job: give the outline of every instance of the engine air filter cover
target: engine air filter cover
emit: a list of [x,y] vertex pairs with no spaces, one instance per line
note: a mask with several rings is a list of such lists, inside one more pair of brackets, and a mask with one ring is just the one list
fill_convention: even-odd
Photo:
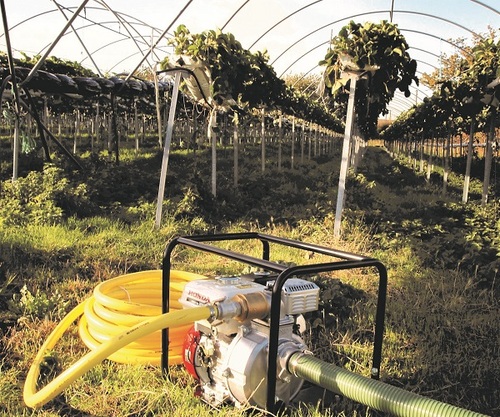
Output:
[[282,297],[284,313],[293,315],[318,310],[319,298],[319,288],[315,283],[297,278],[290,278],[284,284],[282,292]]

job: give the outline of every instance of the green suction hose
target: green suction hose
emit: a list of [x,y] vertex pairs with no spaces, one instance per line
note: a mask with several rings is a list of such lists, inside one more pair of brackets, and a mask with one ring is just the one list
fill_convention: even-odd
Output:
[[386,412],[399,417],[485,417],[485,415],[456,407],[445,403],[418,395],[373,379],[367,378],[323,361],[312,356],[298,352],[291,355],[288,364],[288,371],[296,376],[379,411]]

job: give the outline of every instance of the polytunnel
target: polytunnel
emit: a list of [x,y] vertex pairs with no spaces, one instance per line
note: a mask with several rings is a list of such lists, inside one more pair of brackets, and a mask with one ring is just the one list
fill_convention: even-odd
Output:
[[[210,1],[190,0],[181,2],[159,1],[136,2],[130,1],[26,1],[21,8],[15,0],[4,0],[5,17],[3,29],[8,28],[14,55],[42,56],[50,50],[50,55],[78,62],[98,74],[130,73],[144,66],[152,66],[172,52],[166,42],[179,24],[185,24],[192,33],[219,28],[225,32],[233,33],[242,46],[252,51],[268,50],[270,63],[280,77],[290,74],[316,74],[321,72],[318,62],[325,56],[330,39],[351,20],[358,22],[387,20],[396,23],[409,44],[411,57],[417,61],[417,74],[430,73],[441,68],[441,59],[458,51],[468,41],[485,35],[490,28],[497,28],[499,24],[498,4],[492,0],[427,1],[391,0],[351,1],[347,0],[285,1],[245,0],[241,1]],[[397,93],[390,106],[391,117],[395,117],[404,110],[419,102],[431,93],[426,87],[412,85],[410,98]],[[1,49],[6,52],[6,38],[4,32],[0,36]]]
[[[2,15],[0,45],[0,355],[2,411],[10,415],[34,409],[81,415],[91,402],[92,415],[199,415],[198,398],[218,411],[228,406],[276,415],[289,406],[290,415],[330,414],[361,415],[376,410],[397,416],[494,416],[498,411],[498,294],[499,246],[500,10],[498,0],[60,0],[0,0]],[[114,375],[133,368],[150,379]],[[121,392],[99,394],[115,383]],[[139,399],[127,409],[130,396]]]
[[[161,100],[159,94],[168,94],[169,88],[179,88],[180,78],[176,82],[167,77],[167,82],[140,79],[146,74],[158,73],[158,69],[185,64],[198,71],[198,76],[206,79],[188,91],[210,106],[207,95],[217,94],[216,105],[229,108],[239,100],[254,108],[272,105],[302,119],[302,130],[308,123],[340,133],[345,122],[345,141],[336,213],[342,213],[344,184],[355,110],[357,127],[363,137],[376,136],[376,127],[390,125],[399,115],[424,104],[440,87],[446,91],[448,80],[460,78],[460,68],[446,68],[459,55],[464,62],[474,62],[472,47],[496,35],[500,13],[493,1],[465,0],[449,2],[378,0],[362,2],[315,0],[315,1],[287,1],[246,0],[235,3],[234,1],[203,2],[188,0],[177,4],[176,2],[113,2],[104,0],[84,0],[80,2],[32,1],[22,5],[2,0],[3,33],[0,36],[2,48],[5,51],[2,78],[13,72],[13,60],[21,58],[30,61],[31,68],[18,68],[19,85],[53,95],[62,92],[63,105],[58,98],[50,103],[52,109],[66,106],[67,96],[93,100],[94,112],[99,113],[99,97],[111,93],[111,119],[120,105],[113,96],[123,101],[137,96],[132,105],[136,114],[135,128],[138,131],[137,113],[156,104],[159,143],[162,144]],[[360,26],[345,38],[346,42],[357,36],[367,45],[364,51],[356,52],[356,60],[370,64],[371,35],[380,39],[390,33],[394,24],[403,43],[388,45],[376,53],[389,54],[396,60],[399,54],[402,72],[390,75],[392,70],[376,70],[377,67],[353,78],[344,68],[344,75],[337,75],[338,62],[343,62],[332,47],[351,24]],[[227,51],[235,49],[233,57],[247,54],[255,62],[239,72],[230,64],[218,73],[212,62],[213,77],[201,68],[196,58],[186,64],[189,54],[195,54],[202,38],[194,39],[216,29],[223,35],[212,42],[227,42]],[[365,78],[358,89],[358,98],[351,110],[340,97],[325,106],[324,100],[315,96],[326,85],[335,95],[341,85],[346,91],[350,82],[354,104],[354,86],[356,77]],[[42,70],[47,60],[52,60],[52,69],[57,70],[60,58],[81,66],[79,71],[88,71],[94,79],[80,76],[68,79],[66,74],[55,75]],[[491,78],[475,100],[498,102],[498,82]],[[217,195],[215,149],[213,149],[212,194]],[[52,133],[45,132],[77,166],[79,162],[57,141]],[[383,36],[364,28],[375,23],[387,30]],[[17,177],[17,139],[14,137],[13,178]],[[309,84],[302,87],[302,98],[294,95],[294,88],[302,79]],[[492,137],[484,144],[488,161],[493,153]],[[438,83],[432,88],[418,79],[432,76]],[[116,121],[111,122],[110,134],[118,137]],[[42,132],[41,139],[47,160],[51,160]],[[265,143],[262,143],[262,171],[265,170]],[[363,148],[356,139],[353,145],[355,155]],[[217,82],[233,93],[214,91],[221,87]],[[488,182],[485,181],[483,200],[487,199]],[[165,143],[170,143],[171,130],[167,129]],[[164,165],[168,164],[168,147],[165,147]],[[16,83],[13,83],[13,96],[17,102]],[[365,104],[360,104],[359,95],[365,94]],[[435,123],[422,122],[421,130]],[[115,140],[115,153],[118,162],[118,140]],[[238,184],[238,167],[235,166],[235,183]],[[336,219],[336,234],[340,227],[340,218]],[[282,79],[290,80],[286,91]],[[388,129],[387,137],[399,128]],[[328,63],[333,53],[337,61]],[[210,116],[209,126],[217,122]],[[48,112],[47,100],[44,101],[45,113]],[[371,83],[379,87],[362,87]],[[472,98],[465,96],[462,101],[464,103]],[[45,130],[38,119],[39,130]],[[251,75],[260,66],[258,73]]]

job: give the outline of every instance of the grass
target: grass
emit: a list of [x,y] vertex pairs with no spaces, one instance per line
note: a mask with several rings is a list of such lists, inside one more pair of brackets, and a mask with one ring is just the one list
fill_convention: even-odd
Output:
[[[381,149],[369,149],[356,177],[350,176],[342,238],[333,238],[333,205],[335,189],[330,159],[312,161],[304,166],[307,177],[295,173],[293,188],[283,183],[277,188],[278,198],[262,184],[278,184],[279,173],[270,178],[257,176],[247,166],[245,184],[261,193],[255,200],[243,193],[234,195],[222,185],[216,216],[207,209],[216,206],[200,187],[200,178],[188,175],[192,154],[173,157],[172,176],[182,181],[175,171],[183,167],[186,173],[183,178],[194,192],[187,201],[180,195],[169,195],[161,228],[154,230],[154,196],[141,180],[124,192],[104,168],[98,177],[92,175],[93,193],[103,196],[105,190],[115,189],[112,195],[122,200],[104,201],[98,209],[82,199],[87,215],[70,214],[59,222],[48,224],[1,225],[0,231],[0,416],[246,416],[249,411],[228,407],[218,410],[211,409],[194,396],[194,382],[183,368],[173,368],[169,379],[164,378],[158,368],[116,364],[106,360],[79,379],[53,401],[36,412],[26,408],[22,401],[22,385],[30,365],[40,345],[54,327],[60,310],[66,311],[87,297],[98,283],[119,274],[159,267],[166,243],[176,235],[252,230],[323,245],[378,258],[389,268],[389,284],[382,370],[382,379],[398,387],[493,416],[500,414],[500,337],[497,332],[500,325],[498,281],[483,266],[496,260],[491,258],[474,258],[471,267],[452,253],[443,261],[443,242],[458,252],[457,246],[467,247],[465,224],[459,225],[451,219],[476,213],[468,207],[454,208],[457,197],[451,194],[444,197],[421,177],[408,170],[403,163],[388,159]],[[307,336],[316,356],[369,376],[377,285],[377,274],[370,269],[361,271],[352,270],[321,276],[326,317],[325,321],[315,321]],[[179,249],[174,254],[174,268],[211,275],[241,272],[245,266],[193,250]],[[324,401],[316,401],[322,394],[290,411],[294,417],[341,416],[359,417],[371,414],[365,407],[338,396],[326,396]],[[52,353],[64,368],[87,351],[73,328]],[[124,153],[120,175],[125,178],[129,166],[133,176],[141,170],[148,179],[157,169],[158,157],[147,154],[147,162]],[[294,250],[272,247],[272,259],[301,264],[321,261],[322,257]],[[223,243],[224,247],[259,255],[260,245]],[[20,301],[24,284],[32,297]],[[289,194],[294,196],[287,205],[278,199]],[[252,218],[244,208],[249,204],[257,215]],[[187,190],[180,182],[174,186],[179,190]],[[483,246],[483,253],[490,254],[489,247]],[[204,169],[200,159],[196,169]],[[145,200],[141,188],[151,199]]]

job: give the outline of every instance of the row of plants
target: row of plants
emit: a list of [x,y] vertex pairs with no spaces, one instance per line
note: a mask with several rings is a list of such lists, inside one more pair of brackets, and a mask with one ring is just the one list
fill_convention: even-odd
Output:
[[499,126],[498,115],[500,100],[500,32],[494,31],[477,40],[473,46],[465,47],[458,53],[447,60],[455,71],[449,79],[437,79],[434,84],[435,92],[432,96],[402,114],[395,122],[382,132],[383,138],[390,141],[400,139],[406,135],[416,140],[421,137],[442,136],[450,134],[468,133],[472,124],[477,131],[487,132],[491,123],[495,127]]
[[[412,173],[408,160],[389,162],[389,154],[376,147],[349,179],[346,210],[364,217],[365,221],[387,235],[392,233],[426,241],[427,248],[418,256],[430,264],[437,262],[444,266],[464,268],[468,272],[475,271],[479,279],[493,284],[498,268],[498,228],[494,204],[481,208],[475,202],[460,205],[460,174],[451,174],[448,196],[442,195],[440,187],[442,174],[434,173],[429,183],[424,173]],[[265,224],[271,221],[297,226],[303,218],[323,218],[334,211],[338,168],[330,153],[300,162],[292,170],[289,163],[279,168],[272,163],[264,174],[259,168],[258,147],[248,146],[242,151],[240,164],[241,178],[238,187],[234,188],[232,179],[224,172],[231,172],[232,158],[221,158],[219,193],[216,199],[209,191],[210,171],[209,150],[196,152],[173,151],[166,188],[167,212],[175,220],[190,221],[200,217],[217,227],[243,219]],[[161,154],[157,151],[148,154],[146,158],[134,159],[135,151],[130,151],[128,157],[121,166],[116,166],[104,156],[90,155],[85,159],[85,173],[47,163],[41,172],[33,171],[14,182],[5,179],[1,186],[0,226],[22,227],[32,224],[58,224],[73,216],[80,218],[98,215],[103,212],[111,213],[126,222],[132,222],[142,218],[141,210],[135,210],[146,203],[153,204],[157,193],[157,170],[161,163]],[[380,197],[381,190],[387,187],[397,188],[399,199]],[[402,196],[406,196],[415,188],[422,190],[418,200],[401,200]],[[473,178],[471,193],[476,196],[481,192],[480,181]],[[277,159],[275,148],[268,158]]]
[[378,116],[387,113],[387,106],[397,88],[408,95],[410,83],[419,81],[416,76],[416,61],[411,58],[407,51],[409,47],[396,24],[387,22],[358,24],[351,20],[332,40],[330,48],[320,65],[325,66],[323,86],[331,99],[327,107],[330,116],[319,104],[311,105],[304,96],[295,92],[276,76],[273,69],[267,64],[268,58],[264,53],[253,54],[243,48],[234,36],[214,30],[193,34],[183,25],[179,26],[170,41],[174,48],[176,56],[164,59],[163,66],[181,65],[191,69],[203,80],[204,87],[200,89],[192,79],[189,90],[197,100],[222,107],[278,107],[285,113],[295,115],[305,120],[324,125],[329,118],[344,120],[346,114],[347,98],[351,76],[364,77],[364,82],[359,83],[356,105],[358,125],[365,136],[375,135]]
[[243,47],[234,35],[217,30],[209,30],[199,33],[193,33],[184,25],[180,25],[168,41],[174,48],[174,56],[166,57],[161,64],[163,68],[185,67],[189,69],[198,80],[188,78],[187,85],[192,98],[205,105],[223,110],[241,112],[245,110],[263,108],[268,110],[275,109],[285,114],[338,131],[342,128],[341,123],[334,115],[329,114],[324,107],[288,85],[283,80],[278,78],[273,68],[268,63],[269,57],[265,51],[253,53]]
[[[70,157],[70,152],[49,133],[45,133],[40,122],[50,123],[50,119],[61,113],[72,113],[75,118],[75,138],[73,142],[73,153],[76,153],[77,132],[82,124],[92,123],[94,132],[99,132],[104,115],[109,119],[103,133],[107,136],[108,148],[115,150],[115,162],[119,162],[120,120],[135,118],[135,131],[139,130],[137,118],[146,116],[157,121],[158,143],[162,145],[165,112],[169,101],[169,91],[172,87],[171,82],[160,84],[159,94],[165,96],[165,100],[154,100],[155,84],[148,79],[154,78],[151,72],[143,71],[144,81],[135,77],[125,80],[120,77],[102,78],[90,73],[73,62],[66,62],[52,57],[43,65],[46,70],[41,70],[25,85],[26,89],[35,93],[22,114],[16,116],[12,110],[16,107],[8,101],[4,103],[4,119],[13,124],[16,118],[20,119],[18,126],[22,140],[22,149],[26,151],[37,151],[39,146],[26,128],[30,113],[37,121],[37,132],[47,160],[50,161],[47,142],[47,134]],[[239,103],[231,117],[235,124],[242,122],[249,125],[262,117],[256,109],[261,107],[266,109],[267,117],[277,120],[284,113],[304,124],[330,131],[340,131],[342,127],[340,122],[329,114],[322,106],[296,91],[277,78],[265,53],[252,53],[242,48],[240,43],[230,34],[224,34],[219,31],[210,31],[197,35],[192,34],[181,25],[170,42],[177,43],[176,51],[189,50],[191,60],[210,63],[210,70],[214,72],[214,80],[206,94],[219,111],[223,109],[222,103]],[[181,93],[182,104],[176,113],[176,120],[193,121],[192,135],[199,135],[199,125],[208,122],[209,116],[206,108],[199,110],[188,91]],[[16,69],[20,84],[39,57],[31,58],[26,56],[17,63],[23,66]],[[9,75],[4,54],[1,79],[6,79]],[[205,129],[208,137],[219,128],[211,126]],[[197,74],[203,82],[204,72],[198,70]],[[189,77],[185,77],[187,85],[192,81]],[[53,75],[50,70],[61,72]],[[236,96],[237,100],[231,99],[231,94]],[[285,123],[284,131],[291,122]],[[180,61],[174,66],[182,66]],[[81,167],[77,160],[75,166]]]
[[[171,42],[178,42],[176,50],[189,49],[197,61],[203,56],[218,56],[217,60],[210,60],[211,69],[215,74],[215,84],[211,87],[219,106],[229,94],[222,88],[240,89],[234,92],[235,98],[245,105],[239,107],[240,111],[248,112],[252,109],[264,105],[270,109],[281,108],[283,112],[335,130],[341,130],[341,123],[325,111],[323,107],[288,86],[277,77],[273,69],[268,63],[268,56],[262,52],[252,53],[242,47],[232,34],[225,34],[218,31],[210,31],[197,35],[191,35],[185,26],[179,26]],[[48,58],[44,65],[25,86],[22,82],[40,57],[26,57],[15,60],[18,82],[30,91],[41,92],[44,98],[36,101],[39,112],[47,104],[52,113],[72,112],[75,107],[92,117],[96,111],[96,103],[101,103],[100,111],[109,111],[109,94],[119,97],[121,106],[130,109],[139,104],[139,111],[148,114],[155,114],[155,85],[152,72],[147,70],[141,70],[140,78],[134,77],[124,80],[125,76],[100,77],[76,63],[53,57]],[[0,54],[1,67],[0,76],[2,81],[10,75],[5,54]],[[171,83],[159,82],[159,92],[162,97],[171,87]],[[194,45],[199,45],[196,52]],[[198,72],[201,79],[203,74]]]
[[[359,78],[356,105],[357,123],[365,137],[376,136],[376,124],[379,114],[387,114],[387,106],[397,88],[408,95],[411,82],[419,83],[416,74],[416,63],[408,53],[409,46],[396,25],[388,22],[358,24],[351,20],[332,40],[329,50],[320,64],[325,66],[324,79],[326,89],[332,98],[328,110],[287,85],[277,78],[265,52],[252,53],[244,49],[231,33],[225,34],[218,30],[209,30],[195,35],[182,25],[178,27],[169,43],[174,46],[175,56],[164,58],[163,69],[178,66],[188,68],[201,79],[196,82],[192,77],[185,77],[189,96],[210,106],[214,105],[220,109],[233,109],[239,112],[257,108],[278,109],[287,114],[340,131],[342,124],[338,121],[345,118],[347,99],[351,77]],[[473,48],[463,49],[468,53],[457,68],[461,72],[452,79],[443,82],[440,94],[405,114],[384,133],[386,139],[401,137],[401,133],[434,134],[441,129],[462,129],[467,116],[478,114],[478,110],[495,106],[498,101],[498,85],[495,81],[498,69],[498,46],[493,30],[488,37],[483,37]],[[72,74],[89,74],[82,68],[76,68],[74,64],[52,58],[45,64],[48,68]],[[152,82],[133,79],[126,81],[135,85],[135,93],[151,96]],[[107,92],[117,89],[117,93],[127,90],[121,82],[109,90],[104,83],[92,93],[92,87],[85,95],[99,94],[102,87]],[[28,68],[36,62],[37,58],[24,57],[23,63]],[[201,80],[204,87],[200,90],[196,83]],[[47,77],[52,74],[40,73]],[[9,73],[4,69],[4,77]],[[410,117],[412,122],[405,122]]]
[[[460,138],[459,146],[462,146],[462,137],[468,138],[467,160],[464,171],[463,202],[468,200],[468,183],[471,173],[472,161],[475,155],[476,133],[481,132],[485,138],[482,204],[486,205],[490,199],[495,201],[496,184],[491,185],[492,179],[496,179],[495,174],[495,153],[498,149],[497,133],[500,126],[499,112],[500,96],[500,32],[491,29],[488,34],[478,38],[473,46],[463,47],[460,53],[444,60],[451,67],[447,69],[451,78],[445,80],[427,75],[426,82],[430,82],[435,87],[435,93],[430,97],[401,115],[394,123],[382,132],[382,138],[393,148],[401,148],[401,144],[406,142],[410,147],[421,149],[425,140],[430,138],[432,142],[437,142],[437,138],[446,138],[446,154],[444,158],[445,186],[450,165],[450,153],[454,141],[450,138],[456,136]],[[432,152],[428,161],[433,157]]]
[[[447,194],[442,193],[443,170],[433,172],[429,182],[425,172],[415,172],[411,160],[403,156],[393,159],[381,148],[359,168],[358,173],[366,182],[365,215],[368,222],[376,225],[378,233],[390,242],[391,238],[406,239],[415,242],[413,246],[420,249],[415,253],[423,264],[430,267],[436,265],[448,269],[462,270],[475,277],[475,283],[488,288],[495,287],[500,263],[500,229],[496,204],[484,206],[480,205],[480,196],[482,191],[481,178],[473,178],[471,182],[471,195],[475,197],[467,205],[461,202],[463,174],[458,171],[450,174]],[[418,198],[414,193],[415,188],[419,190]],[[394,198],[393,193],[399,196]]]
[[[395,24],[384,21],[379,24],[367,23],[363,25],[350,22],[332,41],[332,47],[321,64],[326,66],[324,79],[337,103],[326,109],[317,101],[313,101],[278,78],[269,63],[266,52],[252,53],[242,47],[232,34],[213,29],[194,35],[183,25],[179,26],[168,42],[174,46],[175,56],[166,58],[162,64],[163,68],[179,66],[192,69],[190,73],[197,76],[199,81],[187,76],[188,93],[197,100],[220,109],[233,108],[239,112],[257,108],[278,109],[284,113],[338,131],[342,128],[340,120],[345,116],[346,96],[343,87],[348,87],[349,77],[344,74],[345,70],[353,70],[345,62],[345,57],[350,56],[358,72],[367,72],[363,68],[368,68],[369,82],[362,84],[357,103],[358,123],[366,134],[374,134],[377,116],[384,112],[396,88],[406,92],[412,81],[418,81],[415,76],[416,64],[408,55],[408,45]],[[41,71],[25,86],[62,99],[65,105],[54,106],[54,111],[67,111],[76,105],[82,108],[82,103],[67,98],[68,94],[77,94],[82,98],[90,98],[91,102],[110,93],[127,98],[141,97],[150,99],[145,111],[154,111],[153,101],[154,85],[151,81],[131,78],[125,82],[117,76],[107,79],[99,76],[73,62],[67,62],[51,56],[44,65],[45,71]],[[15,63],[23,66],[17,70],[21,82],[40,57],[25,57]],[[2,54],[2,80],[9,75],[6,56]],[[199,90],[196,83],[201,81],[204,86]],[[83,108],[82,112],[94,112],[91,105],[87,111]],[[162,92],[169,88],[165,84],[161,84]],[[360,97],[368,97],[368,101]]]

